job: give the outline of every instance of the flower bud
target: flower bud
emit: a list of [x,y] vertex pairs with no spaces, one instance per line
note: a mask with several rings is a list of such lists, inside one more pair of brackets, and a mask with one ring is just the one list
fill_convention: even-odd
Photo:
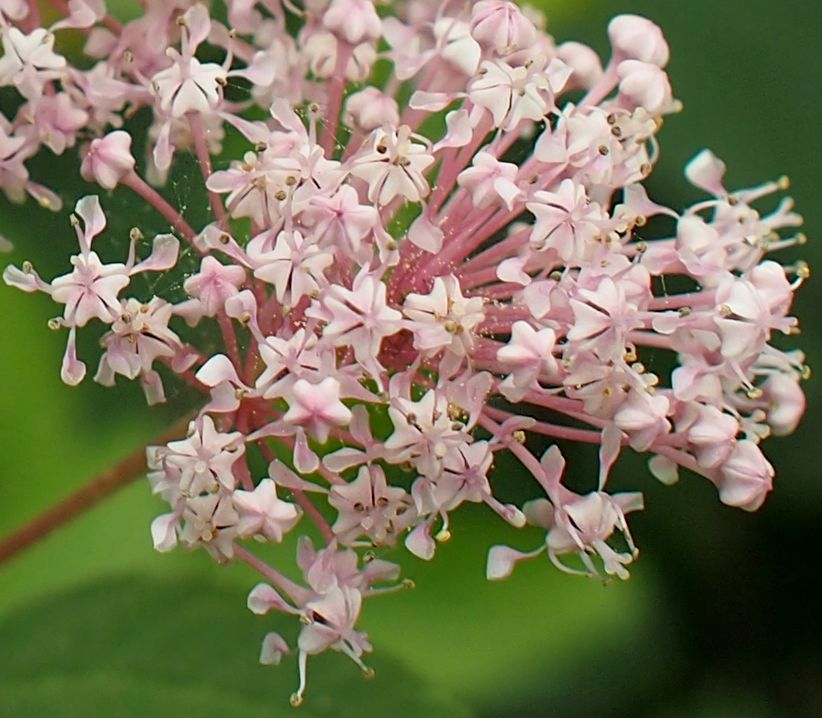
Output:
[[804,412],[806,405],[806,398],[797,380],[785,374],[780,373],[771,375],[763,386],[764,396],[768,403],[767,421],[774,435],[781,436],[791,434],[796,428]]
[[333,0],[323,17],[323,25],[338,37],[353,45],[366,41],[379,38],[381,34],[381,21],[375,10],[373,2],[369,0]]
[[93,140],[90,145],[81,167],[81,174],[84,179],[90,182],[96,182],[102,187],[110,190],[117,186],[124,176],[133,170],[135,161],[131,153],[131,137],[126,131],[118,130],[108,134],[104,137]]
[[471,33],[475,40],[485,47],[489,47],[501,56],[508,55],[519,49],[527,48],[534,44],[536,37],[536,31],[533,24],[514,3],[497,0],[484,0],[475,4],[472,13]]
[[570,41],[562,44],[557,48],[557,56],[572,69],[573,73],[569,81],[569,87],[572,86],[587,89],[593,86],[603,71],[599,57],[595,51],[585,44]]
[[721,501],[727,505],[741,508],[747,511],[756,511],[762,504],[767,494],[772,488],[772,481],[775,471],[754,441],[744,440],[738,443],[728,459],[721,468],[718,485]]
[[670,111],[673,105],[672,90],[666,73],[655,64],[634,60],[625,60],[618,65],[618,73],[621,80],[619,86],[620,95],[633,108],[642,107],[651,114],[655,114]]
[[660,28],[649,20],[640,16],[627,14],[615,17],[608,26],[608,32],[614,54],[614,60],[634,59],[653,64],[661,68],[667,64],[669,57],[669,48]]
[[397,102],[393,98],[386,95],[375,87],[367,87],[349,96],[346,103],[346,112],[345,116],[347,123],[366,133],[387,125],[391,126],[398,125],[400,120]]

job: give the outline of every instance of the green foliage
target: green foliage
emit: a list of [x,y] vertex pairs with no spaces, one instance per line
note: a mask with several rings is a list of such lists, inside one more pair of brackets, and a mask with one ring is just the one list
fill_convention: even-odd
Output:
[[[208,580],[107,579],[76,590],[46,596],[8,616],[0,626],[0,645],[16,647],[0,657],[0,716],[82,718],[95,714],[121,718],[191,714],[203,718],[234,716],[253,718],[289,714],[288,697],[296,685],[294,664],[277,669],[255,665],[260,625],[237,599],[236,591],[218,587]],[[316,661],[309,676],[313,695],[298,714],[307,718],[367,718],[394,714],[400,705],[408,716],[437,715],[470,718],[472,711],[440,688],[429,686],[398,660],[384,653],[374,662],[380,681],[365,683],[349,662],[328,656]]]

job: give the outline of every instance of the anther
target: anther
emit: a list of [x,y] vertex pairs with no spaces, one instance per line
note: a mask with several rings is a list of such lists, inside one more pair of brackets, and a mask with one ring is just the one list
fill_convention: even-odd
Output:
[[54,318],[48,319],[47,325],[50,330],[59,330],[62,326],[62,319],[58,317]]
[[434,537],[437,542],[442,543],[446,542],[450,540],[452,536],[451,532],[447,529],[441,529]]
[[22,263],[22,269],[23,273],[28,274],[34,273],[33,272],[33,266],[31,262],[27,260]]
[[283,201],[287,199],[287,194],[284,190],[280,190],[275,193],[274,197],[279,201]]
[[520,444],[524,444],[526,440],[526,433],[522,430],[517,430],[512,433],[513,440]]
[[761,398],[763,395],[763,390],[757,387],[750,387],[746,392],[747,398],[754,400]]
[[784,191],[790,188],[790,179],[786,174],[777,179],[777,185],[780,191]]
[[137,242],[141,241],[145,237],[141,231],[138,227],[134,227],[129,231],[129,236],[132,241]]
[[292,707],[296,708],[301,705],[303,701],[303,697],[297,693],[293,693],[290,697],[289,702]]
[[230,244],[231,237],[227,233],[223,233],[219,236],[218,240],[221,244],[226,245]]

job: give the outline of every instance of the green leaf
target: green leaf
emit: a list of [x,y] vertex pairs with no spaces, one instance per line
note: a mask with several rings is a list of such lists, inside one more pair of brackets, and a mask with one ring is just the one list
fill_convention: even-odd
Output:
[[[122,718],[191,714],[201,718],[236,716],[251,718],[292,714],[287,700],[297,684],[296,662],[286,657],[280,667],[260,666],[255,662],[264,631],[278,628],[277,618],[263,621],[248,612],[233,590],[196,580],[162,581],[133,578],[98,581],[76,590],[53,595],[18,610],[0,623],[0,716],[83,718],[94,715]],[[396,715],[437,715],[469,718],[473,713],[449,694],[430,687],[395,658],[380,650],[371,662],[377,675],[366,683],[357,668],[344,655],[328,654],[309,660],[309,692],[298,715],[309,717],[332,716],[339,718]]]

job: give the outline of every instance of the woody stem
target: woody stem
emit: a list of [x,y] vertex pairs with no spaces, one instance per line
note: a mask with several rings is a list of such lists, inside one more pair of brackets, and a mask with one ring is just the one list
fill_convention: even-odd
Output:
[[[0,541],[0,564],[4,563],[31,545],[85,512],[101,501],[139,477],[146,473],[146,445],[135,450],[108,469],[100,473],[73,493],[64,498],[27,523],[12,532]],[[190,418],[187,417],[147,444],[164,444],[185,434]]]

